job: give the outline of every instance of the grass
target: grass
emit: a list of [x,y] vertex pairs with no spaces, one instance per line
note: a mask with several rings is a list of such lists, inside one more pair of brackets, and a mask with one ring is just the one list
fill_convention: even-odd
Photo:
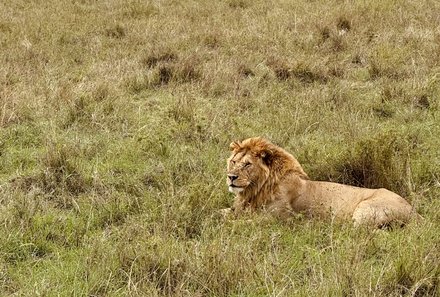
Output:
[[[439,4],[435,1],[259,1],[236,0],[214,1],[39,1],[7,0],[0,3],[0,227],[0,296],[438,296],[440,292],[440,210],[439,102],[440,37],[437,24]],[[266,137],[295,154],[312,179],[336,181],[359,186],[386,187],[408,198],[425,220],[412,222],[402,229],[372,232],[333,222],[312,221],[300,216],[282,222],[260,214],[226,221],[216,211],[233,203],[224,181],[228,144],[233,140],[257,135]]]

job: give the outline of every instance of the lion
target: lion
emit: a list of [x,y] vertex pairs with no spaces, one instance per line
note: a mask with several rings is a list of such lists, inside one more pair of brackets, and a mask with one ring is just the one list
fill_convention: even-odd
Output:
[[301,213],[307,216],[347,220],[352,220],[355,226],[364,225],[371,225],[377,227],[383,227],[395,222],[402,225],[409,220],[414,211],[411,205],[403,198],[397,194],[384,188],[376,189],[363,188],[330,182],[310,180],[299,163],[290,153],[261,137],[256,137],[230,143],[232,154],[227,160],[227,184],[230,192],[234,193],[236,196],[232,207],[223,211],[237,214],[246,211],[254,211],[263,210],[282,218],[286,218],[296,213]]

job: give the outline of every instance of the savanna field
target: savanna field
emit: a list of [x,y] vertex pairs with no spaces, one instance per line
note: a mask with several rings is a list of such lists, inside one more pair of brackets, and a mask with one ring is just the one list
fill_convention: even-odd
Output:
[[[440,2],[433,0],[419,1],[379,0],[364,1],[202,0],[123,1],[119,0],[1,0],[0,5],[0,296],[440,296]],[[253,136],[264,136],[295,155],[311,178],[368,187],[385,187],[405,197],[425,219],[411,222],[403,228],[374,231],[328,220],[309,219],[299,215],[285,221],[262,214],[250,214],[225,220],[217,210],[230,206],[234,200],[226,185],[226,161],[230,141]]]

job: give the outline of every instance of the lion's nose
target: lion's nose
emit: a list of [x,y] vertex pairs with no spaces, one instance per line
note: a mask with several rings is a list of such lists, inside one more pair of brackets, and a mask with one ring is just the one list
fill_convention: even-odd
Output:
[[229,174],[227,175],[229,180],[232,182],[238,178],[238,176],[236,175]]

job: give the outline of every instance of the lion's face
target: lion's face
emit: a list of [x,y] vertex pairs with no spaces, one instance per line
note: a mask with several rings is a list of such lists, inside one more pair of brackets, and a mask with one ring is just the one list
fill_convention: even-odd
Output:
[[236,193],[240,193],[261,185],[268,176],[269,174],[269,169],[264,162],[260,155],[250,150],[233,149],[232,155],[227,159],[227,183],[230,192]]

